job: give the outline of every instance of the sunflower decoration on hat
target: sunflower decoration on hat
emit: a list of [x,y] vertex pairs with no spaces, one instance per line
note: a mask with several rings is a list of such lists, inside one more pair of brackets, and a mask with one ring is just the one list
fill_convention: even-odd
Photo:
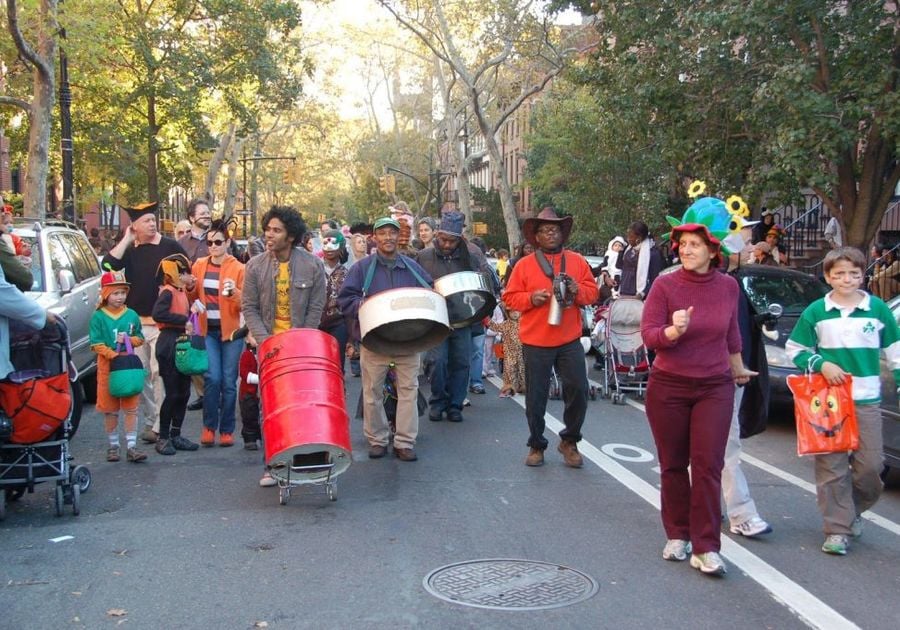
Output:
[[[725,201],[715,197],[703,196],[707,189],[706,183],[700,180],[694,180],[688,190],[688,196],[694,200],[680,220],[671,216],[665,218],[674,229],[684,225],[703,225],[714,238],[720,242],[723,254],[728,255],[741,249],[744,243],[739,234],[743,228],[755,225],[759,221],[748,221],[745,217],[749,216],[749,207],[739,195],[732,195]],[[662,237],[669,240],[671,233]]]

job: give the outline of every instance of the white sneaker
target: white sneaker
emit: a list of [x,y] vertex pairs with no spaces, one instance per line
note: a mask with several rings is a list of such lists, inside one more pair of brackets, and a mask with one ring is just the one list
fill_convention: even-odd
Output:
[[754,516],[749,519],[737,525],[731,525],[730,528],[731,533],[741,535],[747,537],[754,537],[772,532],[772,528],[768,523],[758,516]]
[[276,479],[272,477],[270,473],[267,470],[263,475],[259,482],[259,486],[264,487],[272,487],[277,485]]
[[681,561],[685,560],[692,550],[692,546],[690,541],[675,539],[668,539],[662,554],[663,559],[671,561]]
[[861,538],[863,531],[863,522],[861,516],[857,516],[854,520],[851,525],[851,536],[854,538]]
[[727,570],[725,563],[717,552],[710,551],[705,553],[692,555],[690,561],[691,567],[699,569],[703,574],[720,576],[725,574]]

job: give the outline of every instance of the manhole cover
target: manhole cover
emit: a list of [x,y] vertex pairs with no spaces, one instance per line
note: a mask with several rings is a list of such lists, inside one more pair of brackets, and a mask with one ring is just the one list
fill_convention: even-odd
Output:
[[535,561],[511,559],[484,559],[451,564],[432,571],[423,581],[425,589],[434,596],[449,602],[474,607],[490,609],[531,611],[566,606],[588,599],[598,591],[599,585],[593,578],[574,569],[556,564]]

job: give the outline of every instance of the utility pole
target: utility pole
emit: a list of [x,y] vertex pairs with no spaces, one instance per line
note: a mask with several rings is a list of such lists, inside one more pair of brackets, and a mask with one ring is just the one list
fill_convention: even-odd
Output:
[[[76,223],[73,183],[74,174],[73,161],[73,145],[70,106],[72,99],[68,76],[67,59],[63,46],[60,46],[60,75],[59,98],[61,133],[62,178],[63,184],[62,217],[69,222]],[[60,41],[66,41],[66,29],[60,28]]]

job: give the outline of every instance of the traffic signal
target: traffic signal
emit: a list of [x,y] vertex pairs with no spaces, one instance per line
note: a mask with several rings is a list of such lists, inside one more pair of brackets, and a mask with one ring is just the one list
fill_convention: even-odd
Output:
[[383,176],[379,177],[379,189],[382,193],[386,194],[388,193],[387,182],[387,176]]
[[388,193],[392,195],[396,192],[396,180],[394,175],[385,175],[386,183],[385,181],[387,194]]

